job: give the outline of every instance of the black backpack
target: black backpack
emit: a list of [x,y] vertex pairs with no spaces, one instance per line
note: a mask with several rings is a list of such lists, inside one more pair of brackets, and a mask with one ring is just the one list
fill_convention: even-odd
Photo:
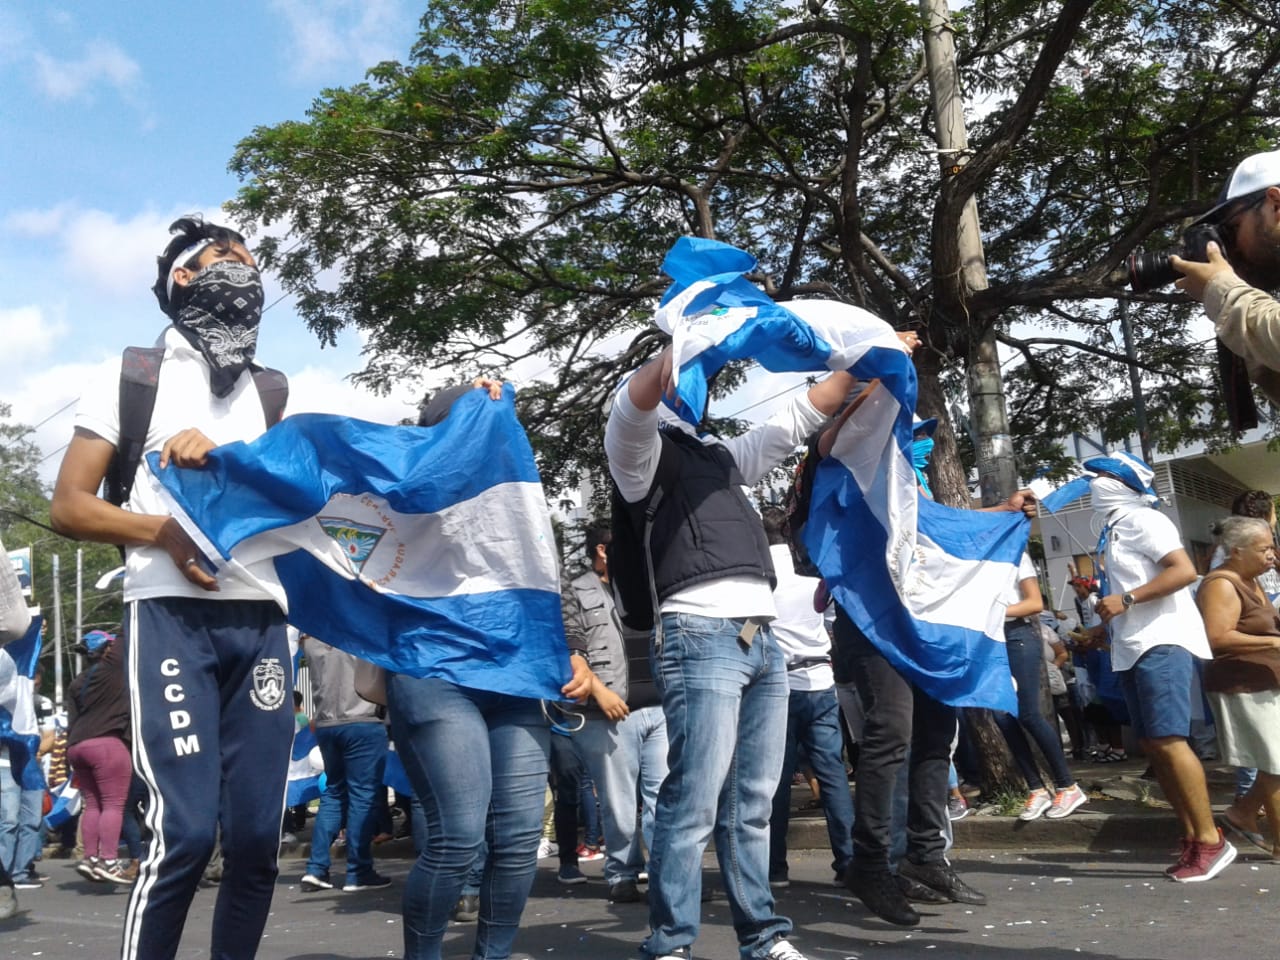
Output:
[[[155,404],[160,370],[165,351],[162,347],[127,347],[123,354],[119,391],[120,430],[116,449],[104,478],[104,499],[118,506],[127,502],[142,458]],[[281,421],[288,396],[287,377],[280,371],[255,366],[251,368],[268,428]]]
[[655,612],[659,607],[650,541],[655,517],[667,489],[673,486],[678,468],[678,455],[673,442],[664,437],[653,488],[645,505],[627,503],[611,477],[611,540],[606,549],[610,583],[616,608],[624,625],[636,631],[651,631],[655,625]]
[[785,515],[782,532],[787,541],[793,560],[796,574],[809,577],[822,577],[820,573],[810,557],[802,537],[808,521],[815,473],[821,458],[817,451],[818,434],[814,434],[806,443],[806,451],[797,465],[782,504]]

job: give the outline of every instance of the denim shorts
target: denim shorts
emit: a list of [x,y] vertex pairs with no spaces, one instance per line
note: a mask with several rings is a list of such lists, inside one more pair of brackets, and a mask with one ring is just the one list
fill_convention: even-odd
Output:
[[1181,646],[1166,644],[1149,649],[1130,669],[1114,674],[1120,683],[1136,737],[1140,739],[1154,739],[1168,737],[1189,737],[1191,729],[1191,694],[1194,660],[1192,654]]

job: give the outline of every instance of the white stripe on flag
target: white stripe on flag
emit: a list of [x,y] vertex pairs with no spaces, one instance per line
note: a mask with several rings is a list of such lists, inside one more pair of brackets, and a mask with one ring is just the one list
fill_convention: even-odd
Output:
[[942,626],[951,626],[978,631],[999,642],[1004,642],[1003,626],[1005,605],[990,599],[1006,597],[1014,567],[1008,563],[990,560],[978,561],[958,558],[948,553],[923,533],[917,533],[915,559],[909,585],[902,596],[907,608],[916,619]]
[[[321,522],[324,517],[331,528],[346,519],[356,528],[382,529],[376,546],[359,565],[358,578],[380,592],[426,598],[466,595],[513,589],[558,591],[556,547],[540,483],[513,482],[491,486],[476,496],[433,513],[407,514],[393,510],[382,498],[371,495],[334,497],[316,517],[246,539],[233,549],[230,569],[243,571],[266,585],[275,586],[274,570],[268,562],[271,557],[302,548],[338,574],[352,580],[357,566]],[[433,544],[431,556],[421,555],[420,544]],[[535,543],[528,533],[531,529],[540,530]]]

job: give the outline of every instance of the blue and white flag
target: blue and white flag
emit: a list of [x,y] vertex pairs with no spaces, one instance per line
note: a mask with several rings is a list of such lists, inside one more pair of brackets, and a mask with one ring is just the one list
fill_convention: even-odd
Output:
[[665,292],[653,322],[672,336],[673,368],[680,371],[677,384],[678,414],[696,426],[705,412],[708,378],[731,360],[751,358],[773,372],[797,371],[848,370],[864,352],[874,347],[895,351],[906,359],[905,349],[890,326],[863,309],[833,301],[792,301],[785,307],[776,303],[744,276],[756,267],[755,257],[715,240],[681,237],[664,259],[663,270],[675,281]]
[[32,616],[28,629],[21,639],[13,641],[0,648],[0,740],[8,749],[11,776],[27,790],[43,789],[45,785],[43,774],[37,758],[40,736],[34,708],[33,678],[37,668],[41,644],[42,616]]
[[306,725],[296,730],[291,751],[291,758],[287,776],[286,806],[291,807],[306,803],[321,796],[325,785],[324,771],[317,740],[310,726]]
[[384,426],[336,416],[308,414],[289,417],[250,444],[234,443],[213,450],[204,469],[159,468],[155,452],[147,458],[176,517],[221,575],[234,575],[261,586],[278,601],[292,625],[352,654],[399,673],[444,679],[461,686],[533,698],[557,699],[570,673],[559,598],[558,556],[548,510],[529,443],[514,413],[514,390],[508,385],[497,402],[480,389],[461,395],[443,421],[432,427]]
[[901,673],[937,700],[959,706],[982,706],[1017,712],[1004,642],[1003,621],[1030,526],[1021,513],[979,513],[945,507],[919,496],[911,459],[912,423],[917,391],[916,373],[905,348],[889,325],[863,309],[831,301],[794,301],[780,307],[743,276],[755,267],[754,257],[721,243],[683,238],[671,250],[662,267],[675,281],[664,297],[654,322],[673,336],[673,367],[678,368],[679,414],[696,424],[706,405],[706,379],[729,360],[751,357],[773,371],[848,370],[861,381],[881,381],[843,427],[830,457],[817,470],[805,540],[810,554],[836,598],[871,641]]

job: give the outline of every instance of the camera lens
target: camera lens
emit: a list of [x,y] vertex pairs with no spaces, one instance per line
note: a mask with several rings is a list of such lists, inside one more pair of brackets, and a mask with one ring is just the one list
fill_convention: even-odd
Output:
[[1181,276],[1171,263],[1169,255],[1149,252],[1138,252],[1128,257],[1128,274],[1129,284],[1135,292],[1146,292],[1172,283]]

